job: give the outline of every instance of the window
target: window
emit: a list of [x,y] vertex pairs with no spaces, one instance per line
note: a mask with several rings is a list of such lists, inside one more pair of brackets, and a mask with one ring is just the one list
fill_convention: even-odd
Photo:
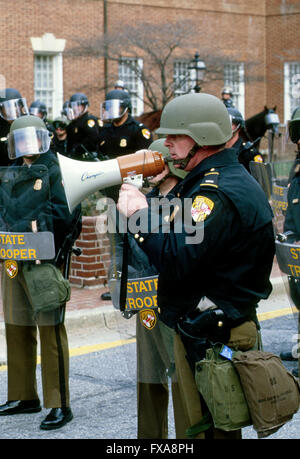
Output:
[[123,81],[126,89],[128,89],[131,98],[132,108],[132,116],[138,116],[143,113],[144,109],[143,96],[143,85],[142,81],[140,77],[143,65],[143,60],[138,58],[120,58],[118,68],[118,78]]
[[235,106],[241,113],[244,117],[245,107],[245,99],[244,70],[244,64],[240,63],[232,63],[228,64],[225,64],[224,69],[224,86],[230,86],[233,91],[233,95],[232,99]]
[[291,119],[291,116],[296,107],[300,105],[300,62],[290,62],[284,64],[284,123]]
[[53,34],[44,34],[44,36],[40,38],[31,38],[32,47],[34,52],[34,100],[40,100],[46,104],[49,119],[53,119],[61,114],[63,102],[63,88],[62,55],[65,45],[65,40],[61,39],[56,39]]
[[196,77],[195,70],[189,69],[190,61],[186,60],[175,60],[174,63],[173,73],[174,91],[174,95],[177,96],[188,93],[195,87],[196,83]]

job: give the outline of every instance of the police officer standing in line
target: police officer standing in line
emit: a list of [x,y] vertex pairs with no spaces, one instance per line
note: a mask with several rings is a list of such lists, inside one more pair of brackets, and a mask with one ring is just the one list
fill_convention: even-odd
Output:
[[67,110],[68,114],[67,118],[71,121],[67,128],[67,156],[76,160],[85,160],[90,161],[97,160],[98,156],[98,146],[99,132],[102,124],[97,117],[88,112],[89,102],[87,96],[82,93],[75,93],[70,98]]
[[259,152],[256,148],[253,142],[249,141],[247,134],[245,130],[245,122],[243,117],[241,113],[235,108],[231,107],[227,107],[228,112],[231,119],[232,127],[232,138],[227,142],[226,147],[229,148],[235,148],[237,152],[239,162],[250,172],[249,165],[250,161],[259,162],[263,162],[263,159]]
[[52,125],[47,119],[47,108],[45,103],[39,100],[33,101],[29,108],[29,114],[35,116],[37,116],[42,119],[48,130],[52,133],[54,132],[53,126]]
[[[68,341],[64,321],[65,304],[52,311],[39,313],[35,318],[24,274],[25,267],[33,261],[17,261],[14,272],[5,268],[2,277],[2,290],[7,346],[8,386],[8,395],[7,402],[0,406],[0,416],[37,412],[41,411],[40,402],[36,387],[37,326],[39,330],[41,346],[41,363],[44,406],[51,410],[39,427],[44,430],[58,429],[74,418],[70,407],[69,384],[69,356]],[[26,180],[10,180],[6,185],[14,203],[18,197],[23,205],[8,206],[7,213],[11,212],[14,208],[22,215],[11,220],[18,225],[24,224],[22,231],[44,231],[48,226],[50,208],[53,216],[53,231],[56,255],[63,245],[66,238],[74,228],[74,216],[80,209],[76,209],[73,215],[69,213],[57,158],[49,149],[50,143],[50,136],[43,121],[38,117],[28,115],[17,119],[11,125],[8,144],[10,158],[16,161],[7,170],[13,170],[13,166],[23,166],[18,169],[30,168],[30,173],[37,174],[33,187],[28,188]],[[39,171],[46,171],[49,182],[41,176]],[[46,213],[41,211],[45,205],[48,210]]]
[[[178,218],[176,232],[170,224],[170,232],[163,231],[165,223],[154,207],[149,205],[145,196],[134,187],[127,184],[122,184],[118,205],[119,211],[128,217],[139,211],[139,221],[150,222],[147,230],[136,232],[136,240],[159,272],[158,291],[158,304],[160,311],[160,319],[168,326],[178,331],[189,329],[189,334],[203,342],[204,337],[209,342],[222,342],[235,349],[248,350],[258,347],[259,327],[256,315],[256,308],[260,300],[268,298],[272,289],[269,277],[272,269],[275,247],[272,223],[272,212],[264,192],[255,180],[238,161],[235,150],[224,147],[232,135],[231,123],[225,105],[217,98],[207,93],[181,95],[168,103],[163,110],[158,134],[167,135],[166,144],[173,160],[190,158],[185,169],[190,173],[167,194],[167,199],[179,198],[185,211],[191,218],[192,224]],[[188,426],[196,426],[208,410],[196,387],[193,371],[187,364],[186,353],[191,361],[194,356],[190,348],[184,347],[182,334],[176,334],[174,346],[176,371]],[[227,432],[211,427],[204,433],[198,433],[198,438],[241,438],[241,430]],[[158,224],[157,231],[151,232],[152,211]],[[191,228],[195,230],[195,240],[190,239]],[[199,302],[208,300],[200,310]],[[204,358],[206,345],[200,350]]]
[[232,101],[233,93],[232,88],[228,86],[226,86],[222,89],[221,96],[222,100],[226,107],[234,107],[233,100]]
[[[290,241],[300,241],[300,160],[300,106],[295,109],[288,126],[290,139],[297,146],[296,159],[291,172],[290,177],[291,179],[288,191],[288,205],[285,218],[284,227],[284,232],[290,232],[294,233],[290,237]],[[298,309],[300,306],[300,290],[298,281],[291,277],[289,280],[290,291],[292,296],[294,293],[294,298],[292,298]],[[292,352],[281,352],[280,356],[282,360],[293,361],[298,361],[298,368],[293,368],[292,373],[299,378],[299,371],[300,359],[293,355]],[[298,315],[298,332],[300,335],[300,323],[299,312]]]
[[[103,128],[100,130],[98,142],[101,157],[108,159],[114,159],[119,156],[126,155],[148,147],[152,141],[152,134],[145,126],[134,119],[131,114],[131,102],[129,93],[123,90],[115,89],[107,93],[105,101],[100,105],[100,117],[104,124]],[[119,185],[113,187],[109,187],[104,190],[105,195],[117,202],[119,193]],[[111,300],[110,293],[105,293],[100,297],[104,300]],[[118,235],[110,235],[111,242],[111,246],[116,243],[114,236],[118,237]]]
[[56,153],[61,153],[59,154],[67,155],[67,126],[69,125],[70,121],[68,120],[66,116],[63,116],[55,118],[53,122],[54,134],[51,140],[51,150]]
[[20,93],[17,89],[13,88],[5,88],[5,94],[1,94],[0,101],[0,166],[5,166],[10,165],[11,161],[8,156],[7,147],[7,140],[11,124],[14,120],[20,116],[28,114],[28,110],[27,106],[26,99],[22,97]]
[[[176,438],[184,438],[185,431],[189,426],[185,424],[185,418],[183,414],[178,384],[176,378],[173,345],[175,331],[168,327],[160,320],[155,310],[150,311],[155,317],[153,328],[145,326],[139,313],[136,321],[137,383],[137,404],[138,416],[137,420],[138,430],[137,439],[168,439],[168,406],[169,398],[168,377],[171,378],[172,397],[176,434]],[[174,166],[171,160],[166,159],[169,155],[169,151],[164,144],[165,138],[153,141],[147,149],[160,152],[166,160],[165,169],[158,175],[149,180],[152,189],[147,195],[148,199],[155,197],[163,197],[182,179],[186,176],[187,172]],[[144,252],[138,246],[133,238],[136,253],[138,248],[141,253],[139,263],[146,257],[145,269],[149,268],[149,262]]]

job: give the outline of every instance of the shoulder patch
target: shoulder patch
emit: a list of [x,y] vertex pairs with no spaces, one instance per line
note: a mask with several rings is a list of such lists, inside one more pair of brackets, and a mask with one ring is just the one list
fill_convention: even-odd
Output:
[[91,128],[95,126],[95,121],[93,119],[89,119],[87,123],[90,128],[91,126]]
[[214,205],[214,202],[210,199],[204,196],[198,195],[194,200],[192,204],[191,213],[192,218],[194,222],[201,222],[205,220],[211,213],[213,209]]
[[215,188],[218,188],[218,184],[219,172],[213,168],[206,172],[200,184],[200,187],[207,186]]
[[257,162],[261,162],[262,164],[263,161],[262,156],[259,154],[254,156],[254,161]]
[[143,130],[142,128],[142,132],[141,130],[143,136],[147,139],[150,139],[151,135],[150,131],[148,129],[144,128]]

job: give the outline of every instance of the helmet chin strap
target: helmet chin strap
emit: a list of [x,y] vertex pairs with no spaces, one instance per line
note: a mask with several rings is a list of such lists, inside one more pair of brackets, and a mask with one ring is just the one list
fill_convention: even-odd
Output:
[[190,151],[189,152],[186,158],[183,159],[173,160],[173,164],[175,165],[179,165],[179,168],[184,170],[191,159],[199,149],[201,147],[197,144],[194,144],[194,145]]

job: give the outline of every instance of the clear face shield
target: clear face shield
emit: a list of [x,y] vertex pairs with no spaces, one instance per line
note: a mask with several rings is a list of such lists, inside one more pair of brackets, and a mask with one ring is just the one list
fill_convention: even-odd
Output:
[[45,153],[49,150],[50,146],[51,139],[48,130],[42,129],[38,129],[32,126],[18,129],[9,134],[8,141],[8,154],[10,159],[15,159],[24,156],[38,155],[44,153]]
[[86,106],[80,102],[76,101],[71,101],[73,102],[70,102],[68,107],[64,110],[66,110],[67,118],[71,121],[76,119],[85,113],[87,109],[87,106]]
[[17,99],[13,99],[5,101],[0,103],[0,116],[4,119],[8,121],[14,120],[23,115],[27,115],[29,114],[27,105],[26,100],[25,98],[21,98]]
[[124,101],[123,101],[119,99],[110,99],[112,100],[107,100],[100,104],[100,117],[102,121],[110,121],[121,118],[126,112],[128,107],[124,107]]
[[37,107],[31,107],[29,110],[29,114],[35,116],[39,116],[37,117],[43,118],[43,117],[41,113],[39,108]]

